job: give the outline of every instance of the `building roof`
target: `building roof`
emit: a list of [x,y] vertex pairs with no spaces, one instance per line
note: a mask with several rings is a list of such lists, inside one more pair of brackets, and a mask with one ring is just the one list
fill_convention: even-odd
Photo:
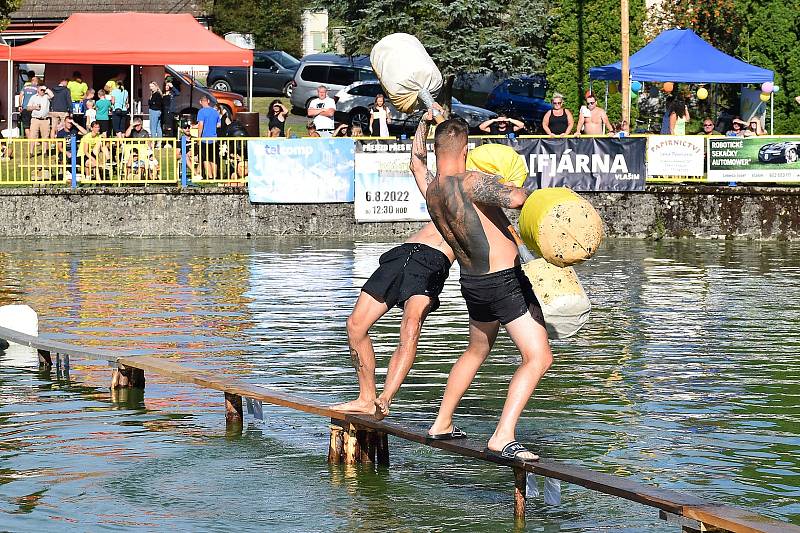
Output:
[[202,0],[107,0],[103,1],[91,0],[23,0],[20,8],[10,15],[11,20],[54,19],[65,19],[74,13],[107,13],[128,12],[132,11],[148,13],[188,13],[196,17],[200,17],[207,14],[204,7],[207,3]]

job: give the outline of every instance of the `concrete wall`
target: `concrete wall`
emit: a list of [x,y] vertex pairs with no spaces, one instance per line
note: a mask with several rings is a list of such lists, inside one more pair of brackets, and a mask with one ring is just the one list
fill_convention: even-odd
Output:
[[[138,236],[225,235],[240,236],[253,235],[380,236],[401,240],[422,223],[385,223],[355,224],[352,204],[294,204],[290,205],[250,204],[246,191],[234,189],[149,188],[69,189],[0,189],[0,236]],[[800,188],[684,186],[658,186],[641,193],[584,193],[598,209],[605,222],[610,236],[663,238],[679,237],[800,240]]]

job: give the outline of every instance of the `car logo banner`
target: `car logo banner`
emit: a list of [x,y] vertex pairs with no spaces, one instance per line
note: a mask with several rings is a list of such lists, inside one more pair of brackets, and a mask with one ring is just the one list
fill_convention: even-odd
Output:
[[746,138],[738,137],[721,137],[708,139],[708,181],[771,182],[800,182],[800,136],[783,136],[779,137],[755,136]]

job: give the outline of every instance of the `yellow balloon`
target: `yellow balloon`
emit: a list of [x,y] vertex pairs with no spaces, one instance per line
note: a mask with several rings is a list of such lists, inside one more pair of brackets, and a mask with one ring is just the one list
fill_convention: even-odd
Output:
[[466,165],[467,170],[478,170],[483,172],[502,176],[501,183],[510,183],[521,188],[529,174],[524,158],[508,145],[490,143],[482,145],[470,151],[467,158]]
[[700,87],[697,91],[697,98],[701,100],[705,100],[708,96],[708,90],[705,88]]
[[760,95],[760,100],[763,102],[767,102],[770,100],[771,94],[772,93],[763,93],[763,91]]
[[615,83],[611,83],[609,86],[609,94],[615,94],[618,92],[619,88],[617,84]]

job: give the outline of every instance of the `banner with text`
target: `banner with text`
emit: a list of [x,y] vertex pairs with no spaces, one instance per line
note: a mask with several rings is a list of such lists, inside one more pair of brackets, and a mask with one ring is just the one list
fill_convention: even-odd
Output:
[[658,136],[654,135],[647,138],[647,176],[666,176],[703,177],[705,169],[704,163],[705,143],[705,137],[698,135],[692,136],[662,135]]
[[568,187],[576,191],[638,191],[644,189],[646,174],[645,154],[646,150],[646,139],[633,137],[619,138],[593,137],[595,138],[551,138],[519,139],[506,142],[527,159],[530,179],[525,182],[525,188]]
[[800,136],[769,137],[761,136],[742,138],[734,137],[708,138],[708,181],[769,182],[800,182]]
[[249,169],[248,185],[250,201],[254,203],[345,203],[354,201],[354,140],[349,138],[308,138],[304,139],[261,139],[248,141]]

